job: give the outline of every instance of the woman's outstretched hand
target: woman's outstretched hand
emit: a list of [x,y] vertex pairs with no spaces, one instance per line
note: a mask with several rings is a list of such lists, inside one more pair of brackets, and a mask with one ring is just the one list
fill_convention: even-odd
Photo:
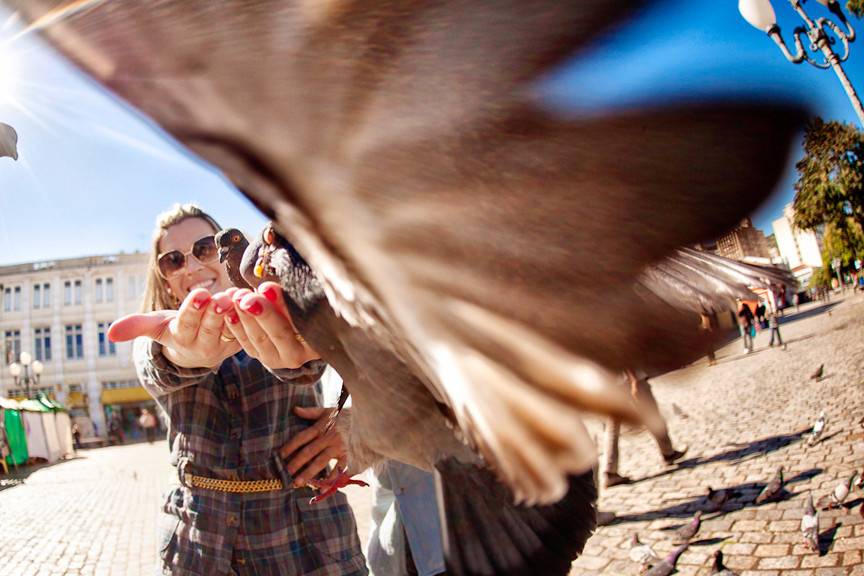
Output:
[[163,345],[163,353],[168,360],[180,367],[195,368],[205,367],[210,368],[217,367],[227,358],[238,352],[241,346],[225,325],[225,316],[233,310],[229,299],[225,304],[226,293],[210,294],[206,289],[196,289],[189,293],[178,310],[168,310],[127,315],[114,322],[108,332],[109,339],[114,342],[128,341],[142,336],[151,338]]

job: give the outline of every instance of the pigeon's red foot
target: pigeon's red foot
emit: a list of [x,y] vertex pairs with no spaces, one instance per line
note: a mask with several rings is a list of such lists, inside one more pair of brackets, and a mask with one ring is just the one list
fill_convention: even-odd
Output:
[[351,485],[356,485],[368,487],[367,483],[361,480],[357,480],[349,476],[341,471],[333,480],[309,481],[310,486],[319,491],[319,494],[310,499],[310,503],[313,504],[320,502],[328,498],[337,492],[341,488]]

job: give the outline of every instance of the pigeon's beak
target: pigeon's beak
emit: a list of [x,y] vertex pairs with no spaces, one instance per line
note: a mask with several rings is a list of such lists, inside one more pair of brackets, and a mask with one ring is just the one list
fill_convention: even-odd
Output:
[[229,247],[221,246],[219,248],[219,261],[220,263],[224,263],[224,262],[227,257],[230,250]]

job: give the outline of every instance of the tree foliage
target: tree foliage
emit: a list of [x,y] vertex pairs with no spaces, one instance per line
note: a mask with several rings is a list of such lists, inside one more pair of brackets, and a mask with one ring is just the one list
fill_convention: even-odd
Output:
[[859,18],[864,16],[864,0],[848,0],[846,5],[847,9]]
[[829,272],[823,267],[813,269],[813,271],[809,281],[809,288],[830,287],[830,280]]
[[795,226],[804,229],[815,229],[824,225],[831,234],[835,252],[842,254],[849,250],[853,255],[862,253],[861,231],[864,220],[864,134],[852,125],[832,121],[826,122],[817,118],[807,128],[804,143],[805,157],[796,164],[798,179],[795,185]]
[[838,228],[832,225],[827,226],[823,239],[823,249],[822,254],[823,262],[829,264],[837,257],[841,262],[840,269],[845,272],[854,272],[854,261],[864,254],[864,233],[861,226],[855,223],[851,223],[843,228]]

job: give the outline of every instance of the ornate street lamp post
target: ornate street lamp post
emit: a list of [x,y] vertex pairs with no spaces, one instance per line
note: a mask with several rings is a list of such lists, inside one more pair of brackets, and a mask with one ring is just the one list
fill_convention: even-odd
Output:
[[39,361],[32,361],[31,355],[25,351],[19,354],[19,362],[14,362],[9,366],[10,372],[14,379],[16,388],[22,381],[25,387],[27,399],[31,398],[31,382],[37,386],[43,369],[43,364]]
[[[859,98],[841,65],[849,56],[849,44],[855,40],[855,32],[844,15],[837,0],[816,0],[833,13],[844,27],[826,18],[811,19],[802,7],[802,0],[788,0],[807,26],[795,27],[793,33],[796,50],[794,54],[788,48],[781,35],[770,0],[739,0],[739,10],[744,19],[753,26],[765,32],[772,38],[789,61],[796,64],[805,61],[818,68],[826,69],[831,67],[837,75],[853,105],[860,122],[864,127],[864,108]],[[842,43],[843,52],[840,56],[831,48],[836,42],[835,37]],[[824,60],[814,58],[817,51],[821,51]]]

